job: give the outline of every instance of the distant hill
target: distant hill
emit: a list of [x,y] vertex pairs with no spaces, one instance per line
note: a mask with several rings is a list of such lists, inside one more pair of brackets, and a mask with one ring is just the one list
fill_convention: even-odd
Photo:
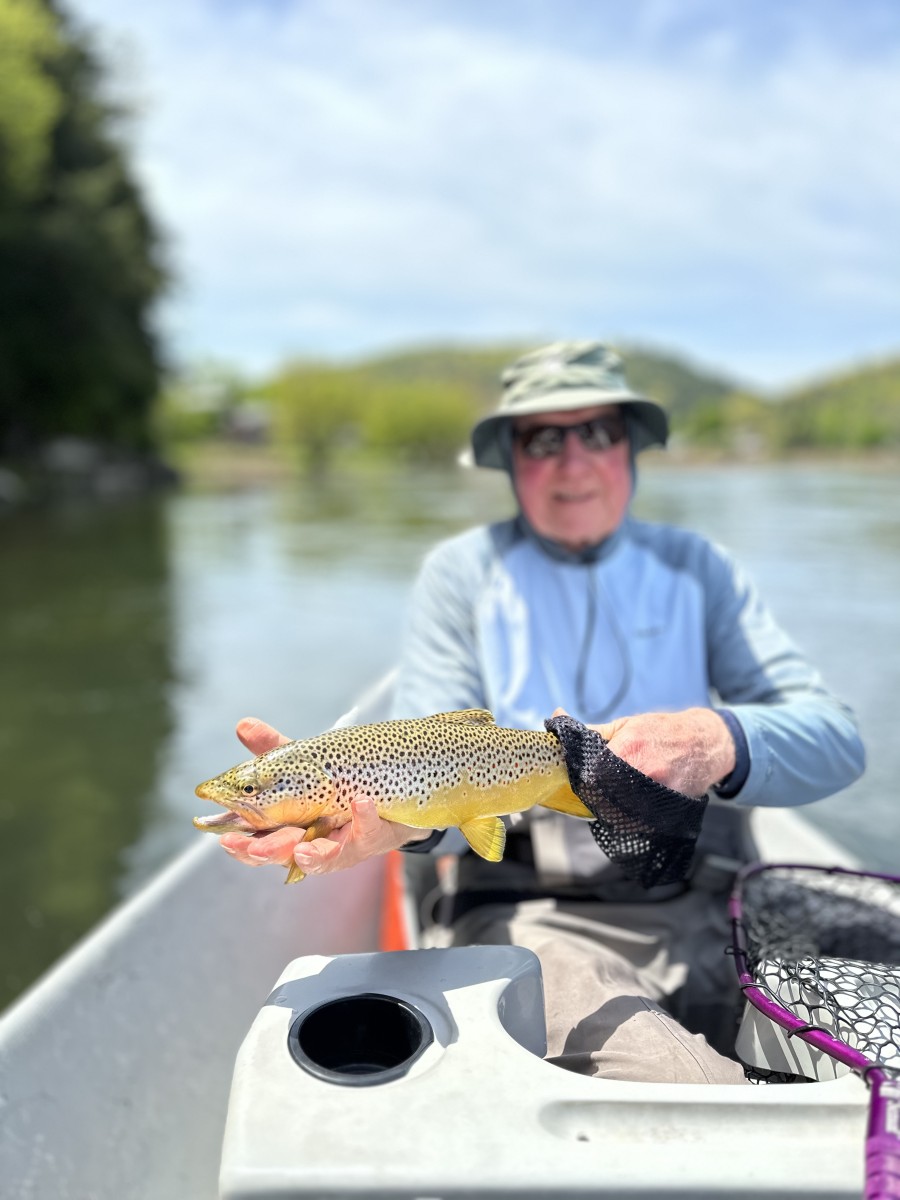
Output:
[[[372,381],[414,383],[448,383],[464,387],[477,397],[482,407],[492,407],[499,397],[502,369],[533,346],[524,344],[479,348],[439,346],[395,353],[357,361],[352,368]],[[722,400],[736,390],[735,382],[671,354],[644,347],[616,346],[624,361],[629,382],[635,390],[661,402],[675,417],[700,403]]]
[[[497,346],[437,346],[412,348],[346,363],[300,361],[284,365],[255,395],[272,408],[274,437],[282,443],[297,446],[310,464],[323,463],[346,448],[379,454],[398,453],[417,460],[452,461],[475,419],[498,403],[501,370],[531,346],[510,344]],[[719,456],[739,458],[779,456],[810,452],[900,451],[900,358],[860,365],[775,397],[742,388],[719,371],[706,368],[676,353],[620,344],[628,378],[635,390],[661,402],[672,416],[673,445]]]
[[352,368],[374,382],[386,383],[423,384],[439,383],[462,387],[476,399],[479,407],[491,406],[499,392],[499,378],[503,368],[529,349],[524,345],[479,347],[440,346],[426,347],[397,352],[357,361]]
[[699,401],[686,409],[676,429],[688,444],[739,455],[781,455],[802,452],[855,452],[875,450],[900,450],[900,358],[862,365],[768,399],[746,392],[735,392],[716,401]]
[[812,448],[843,449],[900,448],[900,357],[860,367],[823,380],[784,396],[780,408],[780,424],[785,450]]
[[699,405],[720,403],[737,390],[736,382],[670,353],[665,353],[651,349],[625,346],[618,348],[625,363],[627,377],[631,386],[637,391],[663,404],[668,410],[676,427],[683,416]]

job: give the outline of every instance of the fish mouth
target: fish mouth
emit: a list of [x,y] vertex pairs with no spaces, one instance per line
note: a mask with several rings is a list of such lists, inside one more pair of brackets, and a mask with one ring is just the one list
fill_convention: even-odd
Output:
[[239,814],[230,811],[209,816],[194,817],[192,822],[195,828],[201,831],[208,831],[216,833],[231,832],[255,832],[254,827]]
[[234,810],[235,800],[232,794],[215,778],[204,782],[196,787],[195,794],[198,798],[212,801],[229,811],[208,816],[193,817],[193,826],[199,830],[220,833],[232,831],[253,832],[255,827],[241,814]]

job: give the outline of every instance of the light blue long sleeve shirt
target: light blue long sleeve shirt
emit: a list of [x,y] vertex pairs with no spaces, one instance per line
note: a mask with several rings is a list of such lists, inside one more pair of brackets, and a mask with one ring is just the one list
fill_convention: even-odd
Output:
[[476,528],[439,544],[427,556],[414,589],[394,700],[394,716],[415,716],[466,707],[489,707],[500,725],[538,729],[557,705],[588,724],[648,711],[675,711],[694,706],[728,707],[746,734],[750,755],[749,774],[731,804],[786,806],[807,804],[848,786],[863,772],[865,755],[852,712],[826,688],[824,681],[774,619],[749,579],[724,550],[691,531],[628,519],[590,563],[553,557],[517,520]]

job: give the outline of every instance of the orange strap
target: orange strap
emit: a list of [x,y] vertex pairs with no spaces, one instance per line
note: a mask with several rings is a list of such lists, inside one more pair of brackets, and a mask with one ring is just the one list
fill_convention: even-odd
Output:
[[395,850],[386,855],[381,916],[379,936],[379,949],[383,951],[402,950],[410,949],[411,945],[405,903],[405,888],[402,856],[400,852]]

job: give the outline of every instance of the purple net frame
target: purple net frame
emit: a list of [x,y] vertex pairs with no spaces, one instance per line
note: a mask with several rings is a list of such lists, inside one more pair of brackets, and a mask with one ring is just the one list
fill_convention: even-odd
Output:
[[739,870],[729,902],[729,914],[732,925],[733,951],[741,989],[747,1001],[774,1023],[848,1067],[865,1080],[870,1090],[869,1113],[865,1149],[865,1183],[864,1200],[898,1200],[900,1196],[900,1075],[897,1070],[877,1061],[818,1027],[810,1025],[775,999],[767,988],[758,985],[750,971],[743,908],[743,886],[748,879],[769,871],[802,871],[827,875],[878,879],[893,884],[900,884],[900,876],[882,873],[796,863],[753,863]]

